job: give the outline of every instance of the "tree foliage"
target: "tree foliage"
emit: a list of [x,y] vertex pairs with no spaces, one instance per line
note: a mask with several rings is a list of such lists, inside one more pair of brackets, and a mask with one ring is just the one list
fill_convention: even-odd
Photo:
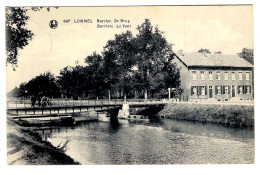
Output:
[[[146,19],[144,23],[137,27],[138,33],[134,37],[131,31],[115,35],[114,39],[108,40],[101,54],[93,53],[85,58],[85,66],[66,67],[60,71],[60,76],[58,76],[57,81],[52,81],[50,78],[48,81],[56,83],[59,87],[59,92],[67,97],[71,97],[76,98],[80,97],[89,98],[108,98],[108,92],[111,92],[111,98],[122,98],[125,96],[128,98],[143,98],[146,92],[151,99],[155,97],[159,98],[164,96],[168,88],[178,88],[180,84],[180,69],[172,61],[176,55],[172,51],[172,46],[166,39],[163,32],[159,30],[158,26],[153,27],[150,20]],[[27,82],[27,88],[31,86],[31,82]],[[33,89],[27,90],[31,92]]]
[[30,18],[26,15],[27,9],[21,7],[7,7],[6,10],[6,56],[7,54],[6,64],[10,64],[14,67],[16,67],[18,62],[18,51],[19,49],[23,49],[26,45],[28,45],[29,40],[31,40],[33,36],[32,32],[26,28],[27,20]]
[[239,57],[243,58],[244,59],[250,63],[254,65],[254,49],[243,48],[241,53],[238,53]]
[[42,74],[41,74],[32,79],[26,84],[25,88],[27,91],[28,95],[41,96],[55,97],[59,97],[59,86],[57,82],[57,80],[55,76],[49,72],[47,72]]
[[206,53],[210,54],[212,53],[208,50],[210,49],[206,49],[200,48],[202,49],[198,50],[198,53]]
[[[5,27],[6,33],[6,65],[11,64],[13,68],[14,71],[17,66],[18,62],[19,50],[23,49],[24,47],[28,45],[29,41],[32,40],[33,36],[34,36],[33,32],[26,27],[29,19],[29,17],[27,14],[28,10],[39,11],[44,8],[48,11],[50,11],[51,7],[30,7],[32,8],[26,7],[6,7],[6,29]],[[57,9],[59,7],[52,7]]]

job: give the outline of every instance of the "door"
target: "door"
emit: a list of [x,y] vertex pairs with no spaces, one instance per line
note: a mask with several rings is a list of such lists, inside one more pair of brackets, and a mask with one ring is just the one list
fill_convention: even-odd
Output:
[[213,93],[212,86],[209,86],[209,98],[213,98]]
[[232,97],[235,97],[235,85],[232,85]]

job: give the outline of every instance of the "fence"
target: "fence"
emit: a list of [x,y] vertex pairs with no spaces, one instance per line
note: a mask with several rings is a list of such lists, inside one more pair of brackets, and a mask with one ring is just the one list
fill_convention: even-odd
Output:
[[44,107],[49,106],[56,107],[83,106],[87,106],[106,105],[121,105],[125,103],[127,103],[131,105],[146,104],[159,104],[166,103],[173,100],[168,100],[162,99],[164,100],[158,99],[125,99],[127,100],[121,99],[110,99],[88,100],[84,100],[60,99],[51,99],[45,103],[43,104],[39,104],[36,102],[35,106],[32,106],[32,102],[30,100],[26,99],[14,99],[7,102],[7,107],[8,109],[17,108],[23,108],[40,107]]

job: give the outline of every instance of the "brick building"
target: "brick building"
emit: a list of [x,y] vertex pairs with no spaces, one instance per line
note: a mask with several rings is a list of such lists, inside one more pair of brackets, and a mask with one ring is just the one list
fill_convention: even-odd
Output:
[[188,99],[189,101],[204,100],[208,100],[213,99],[218,101],[241,100],[253,100],[253,76],[252,78],[253,65],[241,58],[236,55],[211,54],[201,53],[184,53],[180,50],[179,53],[175,55],[175,59],[172,61],[176,62],[178,67],[181,67],[180,73],[181,81],[181,87],[183,90],[183,95],[184,99]]

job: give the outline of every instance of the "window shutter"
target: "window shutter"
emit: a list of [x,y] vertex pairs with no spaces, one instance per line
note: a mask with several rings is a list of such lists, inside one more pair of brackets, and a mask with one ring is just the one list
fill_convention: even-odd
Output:
[[191,95],[193,95],[193,86],[191,86]]
[[228,94],[230,94],[230,92],[231,86],[228,86]]
[[251,94],[251,85],[249,85],[249,94]]
[[217,95],[217,86],[215,86],[215,95]]
[[199,86],[195,87],[197,88],[197,95],[199,95]]
[[205,95],[207,95],[207,86],[205,86]]
[[223,86],[221,86],[221,95],[223,95]]
[[198,86],[199,90],[198,95],[201,95],[201,86]]
[[237,86],[237,94],[241,93],[240,92],[240,86]]
[[243,86],[243,94],[246,94],[245,90],[247,89],[245,89],[246,87],[247,86]]

